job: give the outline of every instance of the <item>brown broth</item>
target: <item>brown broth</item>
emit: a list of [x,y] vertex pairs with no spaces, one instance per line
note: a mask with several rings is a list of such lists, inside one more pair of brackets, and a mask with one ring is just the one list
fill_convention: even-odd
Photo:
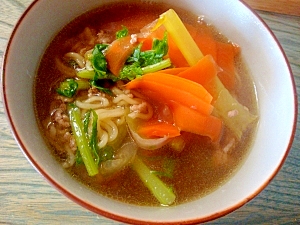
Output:
[[[238,169],[242,164],[248,153],[255,133],[255,123],[243,136],[240,142],[236,144],[235,149],[227,154],[222,153],[215,145],[212,145],[208,138],[203,137],[187,133],[182,134],[187,143],[184,150],[179,153],[175,153],[168,148],[164,148],[158,152],[149,154],[146,150],[138,153],[148,166],[154,170],[162,170],[165,163],[174,163],[175,166],[174,171],[173,178],[162,178],[166,183],[174,188],[177,198],[175,204],[179,204],[197,199],[211,192],[219,187],[227,181]],[[162,4],[144,2],[144,3],[119,4],[112,6],[105,7],[86,13],[73,21],[64,28],[55,38],[51,43],[43,56],[35,83],[34,91],[36,115],[41,124],[49,115],[49,109],[58,83],[66,78],[55,66],[55,59],[61,57],[72,48],[73,45],[78,42],[78,36],[86,26],[96,29],[109,29],[113,35],[123,24],[129,28],[130,33],[134,33],[138,32],[140,28],[156,19],[159,15],[170,8],[168,5]],[[157,201],[143,184],[133,170],[127,168],[113,178],[105,181],[100,176],[90,177],[88,176],[83,166],[78,166],[68,169],[71,175],[94,190],[106,196],[128,203],[142,205],[158,205]],[[251,78],[241,58],[236,61],[239,76],[242,82],[238,84],[235,94],[240,102],[249,108],[251,112],[257,113],[257,103],[255,93],[255,87]],[[211,26],[204,24],[198,24],[196,15],[192,15],[180,9],[175,9],[183,21],[201,29],[204,26],[212,31],[218,40],[227,41],[226,37],[222,36],[218,31]],[[227,157],[226,163],[219,163],[226,158]],[[229,132],[225,129],[225,135]],[[44,134],[42,124],[41,129]],[[166,160],[167,157],[172,160]],[[55,154],[54,148],[52,153]]]

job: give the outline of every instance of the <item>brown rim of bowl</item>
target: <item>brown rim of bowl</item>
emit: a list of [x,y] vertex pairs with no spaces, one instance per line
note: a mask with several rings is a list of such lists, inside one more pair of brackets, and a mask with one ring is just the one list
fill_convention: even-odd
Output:
[[243,5],[249,9],[260,21],[269,32],[272,36],[281,52],[284,57],[286,65],[288,68],[290,74],[290,78],[292,82],[294,95],[294,105],[295,107],[293,123],[293,127],[289,143],[285,152],[285,154],[278,166],[270,176],[268,180],[260,186],[260,188],[250,195],[245,199],[234,205],[222,211],[206,216],[207,217],[196,218],[189,220],[163,222],[155,221],[143,221],[136,219],[123,217],[123,216],[114,214],[88,204],[78,197],[68,192],[68,190],[61,186],[46,173],[39,165],[39,163],[34,160],[20,138],[16,129],[8,107],[8,102],[6,97],[5,84],[5,73],[7,56],[10,51],[10,47],[16,31],[27,14],[40,0],[34,0],[27,8],[17,22],[9,39],[6,50],[4,56],[2,71],[2,89],[4,106],[6,113],[8,119],[15,138],[18,144],[26,157],[33,167],[53,186],[60,192],[67,197],[78,204],[87,209],[93,212],[114,220],[131,224],[192,224],[210,221],[224,216],[234,211],[242,206],[251,200],[261,192],[271,181],[279,171],[288,155],[292,145],[295,135],[298,109],[298,105],[296,88],[294,79],[291,68],[286,55],[283,49],[278,40],[272,31],[260,16],[247,4],[241,0],[240,1]]

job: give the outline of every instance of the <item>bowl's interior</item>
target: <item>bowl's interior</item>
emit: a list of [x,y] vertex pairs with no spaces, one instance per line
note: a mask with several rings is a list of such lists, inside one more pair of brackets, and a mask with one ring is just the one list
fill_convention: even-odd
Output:
[[34,166],[57,188],[69,197],[92,210],[114,218],[129,221],[124,218],[140,221],[160,222],[165,221],[177,221],[206,220],[233,210],[253,197],[266,185],[275,174],[286,156],[294,129],[295,111],[295,100],[293,82],[286,60],[277,43],[261,21],[246,7],[240,2],[235,0],[225,1],[218,1],[204,0],[200,2],[191,0],[177,1],[168,0],[167,2],[189,10],[193,13],[206,16],[216,27],[230,39],[241,45],[242,53],[256,84],[260,114],[260,120],[255,141],[252,149],[247,159],[242,167],[229,182],[211,194],[199,200],[178,206],[165,208],[147,207],[137,207],[113,201],[95,193],[71,178],[62,168],[51,155],[41,136],[37,125],[33,108],[33,98],[32,94],[34,78],[40,59],[47,45],[57,32],[67,23],[75,17],[99,5],[113,1],[80,0],[66,1],[54,0],[50,1],[40,0],[31,5],[17,25],[10,40],[4,62],[3,85],[4,100],[9,120],[17,140],[26,155]]

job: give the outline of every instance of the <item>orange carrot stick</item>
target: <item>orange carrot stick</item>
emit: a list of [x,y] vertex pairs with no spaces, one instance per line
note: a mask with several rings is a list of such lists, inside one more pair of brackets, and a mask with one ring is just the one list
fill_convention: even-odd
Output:
[[[171,101],[175,101],[194,109],[199,112],[205,115],[210,115],[214,107],[209,103],[185,90],[183,88],[179,89],[175,88],[171,84],[169,85],[160,83],[161,79],[157,81],[154,81],[143,79],[146,75],[145,75],[140,78],[136,78],[136,79],[129,82],[126,86],[127,89],[141,89],[144,95],[148,96],[150,98],[167,104]],[[189,85],[184,87],[189,89]],[[199,92],[204,89],[200,88]],[[172,74],[168,76],[173,76]],[[183,83],[182,87],[185,85]],[[166,74],[161,74],[164,75]]]
[[206,84],[212,80],[217,74],[219,72],[219,68],[216,64],[212,56],[210,55],[206,55],[206,56],[199,60],[198,63],[181,72],[177,74],[177,76],[190,80],[202,85]]
[[181,52],[175,43],[172,39],[170,35],[168,35],[168,47],[169,47],[168,51],[168,55],[172,63],[175,67],[188,67],[189,65]]
[[174,125],[163,122],[159,122],[157,121],[153,123],[147,123],[140,126],[137,130],[137,131],[140,135],[145,137],[148,138],[153,138],[164,137],[166,136],[170,138],[178,136],[180,136],[180,130],[175,126]]
[[217,57],[217,48],[216,43],[212,36],[211,36],[208,34],[202,34],[194,37],[194,41],[195,40],[197,45],[201,51],[202,51],[204,55],[210,54],[216,61]]
[[152,49],[153,39],[148,37],[144,38],[139,38],[136,40],[140,43],[142,43],[141,51],[145,51],[150,50]]
[[223,70],[218,75],[220,79],[226,88],[230,90],[233,90],[235,85],[236,80],[235,79],[235,61],[236,47],[232,46],[234,45],[230,43],[225,43],[217,42],[217,63]]
[[143,75],[139,80],[148,81],[154,82],[157,83],[171,87],[171,88],[186,92],[191,94],[203,100],[204,102],[211,103],[212,99],[212,97],[209,93],[202,85],[197,83],[181,77],[163,73],[159,72],[160,73],[151,73]]
[[206,55],[211,54],[215,61],[217,58],[217,47],[216,42],[211,31],[208,27],[201,27],[198,31],[196,27],[192,26],[189,24],[185,24],[186,27],[193,39],[196,43],[200,50],[202,51],[203,55]]
[[127,59],[132,53],[133,52],[136,45],[136,44],[131,43],[131,36],[127,36],[116,40],[109,46],[105,55],[107,62],[108,69],[116,76],[118,76],[120,71],[124,65]]
[[188,24],[186,24],[187,29],[193,38],[199,48],[203,53],[205,55],[209,54],[213,57],[216,62],[222,69],[218,74],[219,78],[227,89],[233,90],[235,85],[235,66],[234,59],[235,55],[239,53],[240,49],[238,45],[230,43],[223,43],[215,40],[212,33],[209,29],[204,27],[198,32],[195,28]]
[[204,136],[210,137],[212,141],[218,141],[220,137],[222,130],[223,125],[221,120],[218,118],[211,115],[206,115],[206,116],[190,108],[176,102],[170,102],[170,104],[169,105],[173,113],[173,117],[175,125],[179,127],[180,130],[185,131]]
[[217,62],[220,67],[225,70],[231,73],[234,73],[235,71],[234,58],[236,53],[234,52],[236,51],[234,46],[230,43],[227,43],[217,42]]

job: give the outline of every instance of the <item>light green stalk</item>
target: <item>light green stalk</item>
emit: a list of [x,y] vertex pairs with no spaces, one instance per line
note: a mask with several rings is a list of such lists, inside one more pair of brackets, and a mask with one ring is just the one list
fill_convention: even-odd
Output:
[[154,173],[152,173],[150,169],[136,156],[135,159],[132,164],[132,167],[137,173],[144,184],[151,192],[161,204],[167,206],[167,205],[171,205],[175,201],[176,197],[171,188],[167,187]]
[[156,72],[169,67],[171,66],[171,61],[168,57],[168,59],[166,59],[158,63],[144,67],[142,68],[143,74],[152,73]]
[[81,117],[80,110],[77,106],[70,104],[68,107],[69,116],[73,134],[79,151],[86,168],[87,172],[88,172],[89,176],[93,176],[97,174],[98,174],[98,166],[94,159],[92,155],[92,150],[89,145],[87,138],[84,131],[84,126]]

